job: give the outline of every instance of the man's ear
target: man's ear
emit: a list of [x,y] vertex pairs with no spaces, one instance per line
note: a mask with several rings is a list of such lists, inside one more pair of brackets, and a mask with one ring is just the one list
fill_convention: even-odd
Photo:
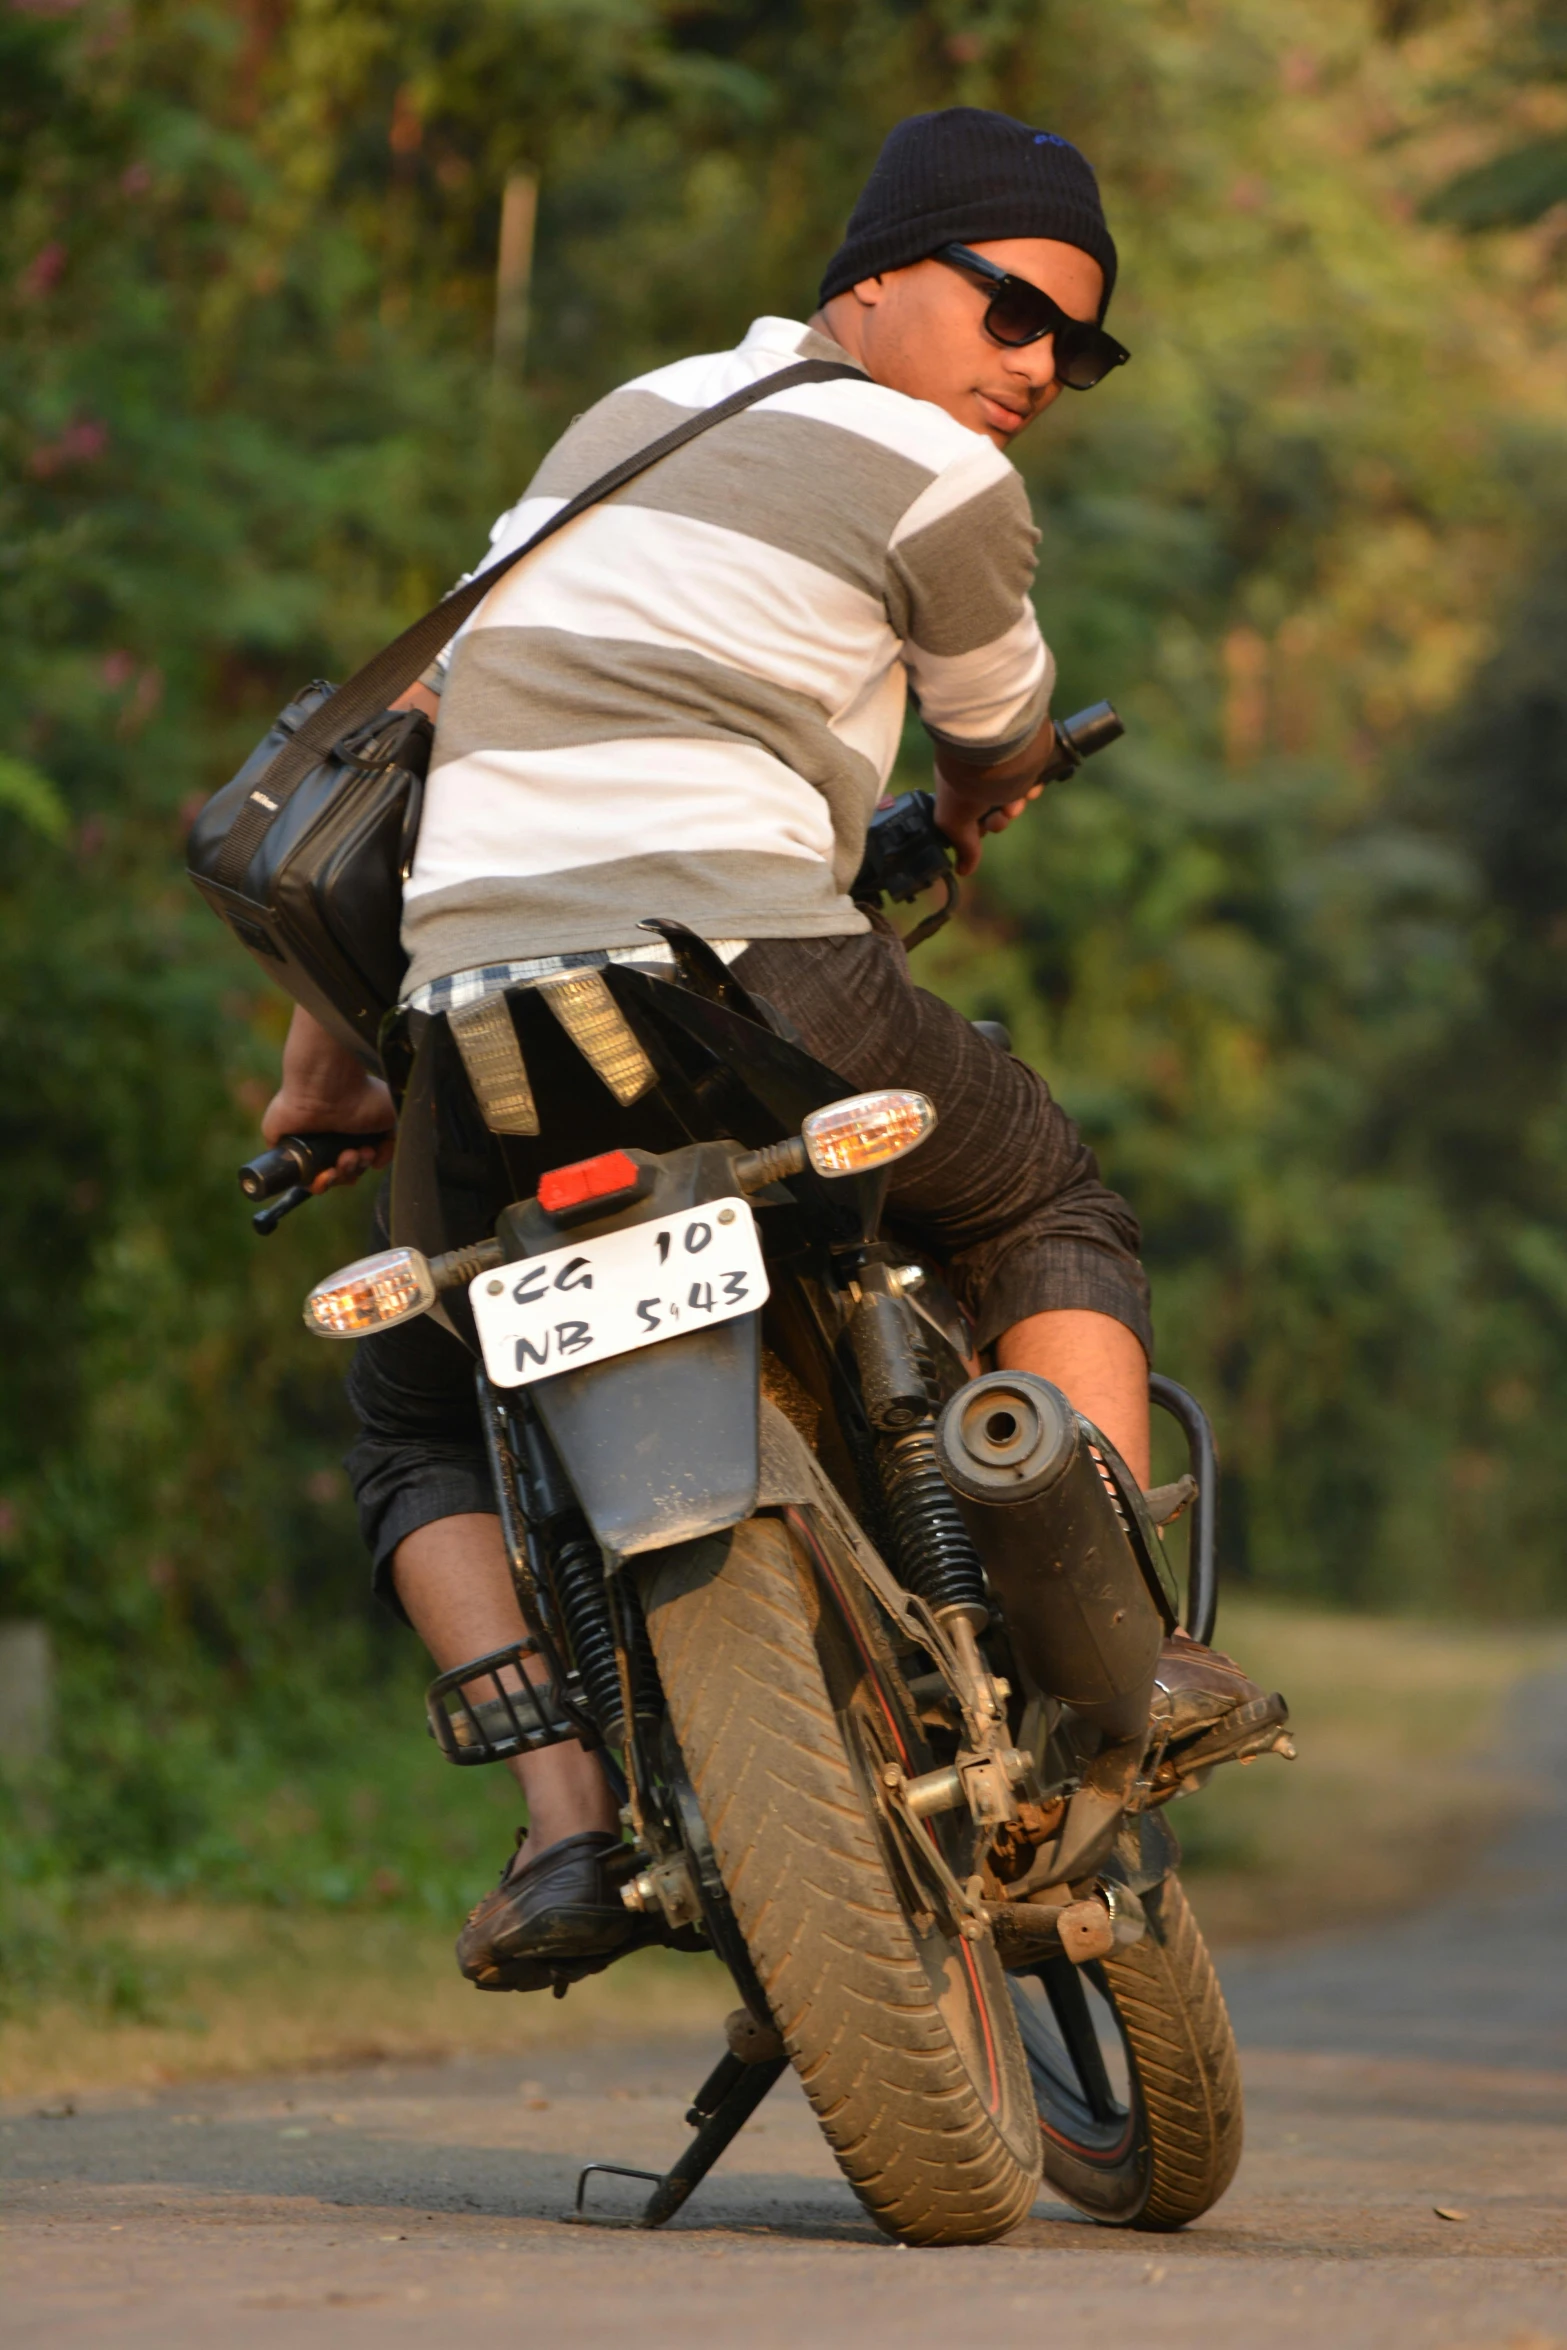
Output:
[[857,301],[864,307],[876,307],[886,298],[886,288],[883,276],[879,274],[855,283],[849,290]]

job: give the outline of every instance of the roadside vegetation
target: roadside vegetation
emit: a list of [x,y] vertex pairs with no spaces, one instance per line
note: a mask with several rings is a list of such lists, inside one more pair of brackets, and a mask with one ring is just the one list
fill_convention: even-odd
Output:
[[[730,340],[761,310],[801,315],[884,127],[923,105],[994,102],[1076,136],[1100,167],[1124,259],[1113,323],[1136,356],[1102,393],[1063,402],[1020,452],[1043,530],[1039,601],[1068,708],[1108,693],[1129,720],[1128,743],[994,846],[962,922],[922,954],[924,975],[974,1014],[1000,1015],[1075,1111],[1144,1219],[1163,1366],[1208,1400],[1226,1453],[1226,1576],[1260,1602],[1531,1622],[1567,1606],[1560,1426],[1567,1411],[1567,562],[1562,247],[1567,66],[1554,0],[954,0],[9,0],[0,22],[0,1618],[45,1622],[59,1663],[50,1758],[10,1788],[0,1876],[0,1994],[18,2011],[65,1984],[84,2012],[132,2014],[152,1980],[147,1918],[305,1917],[362,1949],[362,1919],[442,1936],[505,1849],[498,1793],[434,1769],[420,1738],[409,1636],[372,1616],[342,1473],[341,1355],[301,1333],[297,1301],[319,1271],[362,1250],[365,1197],[320,1203],[258,1245],[232,1182],[269,1089],[286,1011],[180,877],[185,825],[304,678],[343,674],[465,569],[563,422],[631,370]],[[513,270],[497,322],[497,229],[507,189],[514,224],[538,197],[530,289]],[[1261,1868],[1260,1769],[1212,1810]],[[119,1886],[122,1926],[83,1887]]]
[[[13,1971],[0,2026],[0,2097],[62,2093],[82,2084],[132,2086],[179,2078],[478,2051],[520,2055],[545,2040],[708,2023],[734,2003],[719,1963],[650,1952],[572,1990],[567,2000],[478,1994],[458,1977],[451,1946],[464,1912],[492,1878],[519,1813],[503,1772],[454,1772],[411,1732],[417,1700],[413,1684],[351,1743],[322,1722],[282,1769],[269,1742],[208,1781],[205,1819],[188,1824],[176,1864],[159,1874],[127,1858],[84,1882],[44,1873],[25,1889],[34,1925],[31,1972]],[[1220,1770],[1202,1795],[1171,1807],[1198,1916],[1216,1947],[1335,1930],[1394,1914],[1463,1875],[1495,1832],[1529,1809],[1533,1791],[1506,1751],[1507,1697],[1523,1676],[1567,1666],[1567,1635],[1458,1629],[1241,1599],[1225,1607],[1222,1636],[1290,1697],[1301,1759]]]

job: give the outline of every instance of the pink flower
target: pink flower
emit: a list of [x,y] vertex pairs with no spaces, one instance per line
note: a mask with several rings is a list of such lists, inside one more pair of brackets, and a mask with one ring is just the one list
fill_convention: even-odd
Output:
[[63,272],[68,257],[66,245],[57,238],[45,244],[21,273],[17,282],[19,292],[24,299],[39,299],[51,292]]
[[109,435],[106,425],[95,419],[84,419],[67,427],[56,440],[36,446],[28,461],[28,470],[36,478],[47,479],[71,465],[89,463],[100,457],[108,447]]

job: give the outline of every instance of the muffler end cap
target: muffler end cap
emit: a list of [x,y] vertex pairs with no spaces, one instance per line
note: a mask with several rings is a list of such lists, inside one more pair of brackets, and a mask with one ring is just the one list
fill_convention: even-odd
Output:
[[959,1391],[945,1407],[937,1432],[937,1455],[944,1476],[958,1494],[979,1502],[1022,1500],[1046,1489],[1065,1473],[1079,1445],[1079,1423],[1073,1407],[1059,1388],[1033,1373],[1004,1371],[985,1374]]

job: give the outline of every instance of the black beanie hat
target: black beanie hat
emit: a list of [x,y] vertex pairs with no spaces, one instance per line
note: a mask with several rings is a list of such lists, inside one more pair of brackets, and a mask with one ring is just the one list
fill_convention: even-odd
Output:
[[1117,271],[1117,252],[1106,223],[1093,169],[1072,143],[992,110],[957,107],[907,118],[890,133],[852,214],[845,239],[827,268],[818,296],[822,304],[863,279],[925,259],[945,244],[1034,237],[1076,245],[1098,263],[1106,279],[1099,317],[1107,310]]

